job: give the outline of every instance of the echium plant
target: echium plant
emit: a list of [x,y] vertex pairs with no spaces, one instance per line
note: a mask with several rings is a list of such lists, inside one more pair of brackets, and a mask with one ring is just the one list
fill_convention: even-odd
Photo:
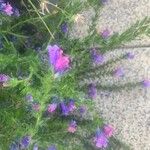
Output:
[[[108,88],[102,87],[91,82],[89,84],[81,82],[86,79],[103,76],[105,69],[116,61],[104,62],[104,53],[119,46],[125,42],[132,40],[139,35],[144,33],[149,36],[149,27],[150,19],[146,18],[140,22],[138,22],[122,34],[109,35],[109,30],[105,30],[99,35],[96,31],[95,27],[99,9],[106,1],[90,0],[83,2],[71,0],[51,1],[52,0],[18,1],[0,0],[0,15],[1,19],[0,34],[0,149],[5,150],[19,150],[23,149],[40,150],[79,150],[110,149],[120,150],[127,147],[114,138],[114,128],[110,125],[105,124],[94,108],[94,102],[99,88]],[[92,24],[89,29],[89,35],[81,40],[77,39],[73,41],[68,35],[76,15],[85,7],[93,7],[96,12]],[[117,68],[112,72],[115,77],[123,76],[124,72],[122,68]],[[126,58],[133,59],[134,55],[130,52],[115,61]],[[150,87],[150,81],[146,79],[141,83],[145,87]]]

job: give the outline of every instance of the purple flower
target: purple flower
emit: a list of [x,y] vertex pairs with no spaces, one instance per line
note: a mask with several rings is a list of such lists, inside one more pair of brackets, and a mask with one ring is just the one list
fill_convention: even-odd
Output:
[[124,72],[123,68],[119,67],[118,68],[114,70],[113,75],[116,77],[123,77],[124,76]]
[[20,15],[19,10],[16,8],[14,8],[14,12],[13,15],[17,17],[21,16]]
[[133,53],[129,52],[127,53],[126,53],[125,57],[128,59],[133,59],[135,55]]
[[106,148],[108,145],[108,140],[103,133],[101,133],[98,138],[95,139],[95,143],[96,147],[101,148]]
[[101,33],[102,38],[107,39],[110,35],[110,31],[108,29],[104,29]]
[[34,144],[33,150],[38,150],[38,145],[36,144]]
[[2,11],[9,16],[11,16],[13,13],[13,7],[8,3],[3,3],[2,6]]
[[142,81],[142,83],[143,87],[148,88],[150,87],[150,80],[148,79],[146,79]]
[[96,132],[96,134],[94,138],[94,142],[96,147],[99,148],[106,148],[108,145],[108,140],[104,133],[100,131],[100,130],[99,128]]
[[68,25],[65,21],[61,26],[61,30],[63,33],[67,33],[68,31]]
[[4,74],[0,74],[0,83],[5,83],[9,80],[9,76],[8,76]]
[[69,67],[70,59],[69,61],[69,56],[64,55],[62,49],[60,48],[56,45],[52,46],[50,45],[48,46],[48,50],[49,60],[51,65],[55,73],[62,73],[68,69]]
[[91,52],[91,56],[94,63],[98,64],[102,64],[104,61],[104,56],[101,54],[95,49],[94,48]]
[[106,137],[109,138],[114,134],[114,128],[110,125],[106,125],[103,127],[103,131]]
[[9,150],[20,150],[19,145],[18,143],[12,143],[10,146]]
[[73,133],[77,130],[77,125],[76,121],[72,120],[69,124],[68,129],[67,128],[68,132]]
[[48,149],[49,150],[57,150],[55,145],[51,145]]
[[48,48],[49,60],[51,65],[54,66],[55,66],[57,60],[60,54],[61,55],[63,53],[61,49],[56,45],[53,46],[49,45]]
[[95,99],[97,95],[97,91],[96,86],[94,83],[90,83],[92,84],[89,84],[88,89],[88,94],[89,98],[94,99]]
[[95,136],[97,139],[102,132],[100,128],[97,128],[95,134]]
[[3,5],[5,4],[3,0],[0,0],[0,11],[3,11]]
[[108,2],[108,0],[101,0],[102,4],[104,4]]
[[29,136],[24,136],[21,141],[21,146],[23,149],[28,148],[29,144],[30,146],[31,141],[31,137]]
[[31,94],[27,94],[29,95],[26,95],[26,98],[28,102],[33,102],[33,96]]
[[69,110],[67,106],[64,102],[61,102],[60,105],[62,113],[62,115],[67,116],[69,115]]
[[86,107],[84,106],[80,106],[79,110],[80,114],[84,114],[86,110]]
[[49,104],[47,110],[48,112],[52,113],[56,110],[57,106],[57,104],[55,103],[51,103],[53,104]]
[[71,113],[72,112],[76,109],[75,102],[73,100],[70,100],[69,104],[68,102],[68,109]]

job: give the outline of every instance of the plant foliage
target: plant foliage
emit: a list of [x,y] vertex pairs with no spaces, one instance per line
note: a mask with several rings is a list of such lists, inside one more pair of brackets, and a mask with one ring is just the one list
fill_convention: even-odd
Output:
[[[30,136],[32,139],[27,149],[32,149],[35,144],[39,145],[39,149],[45,149],[49,146],[55,144],[58,150],[91,150],[97,149],[92,142],[96,128],[100,128],[105,124],[99,116],[94,107],[94,102],[86,96],[87,90],[87,82],[82,85],[80,83],[85,79],[104,76],[106,67],[107,68],[115,62],[111,61],[106,64],[94,67],[93,66],[90,50],[98,45],[96,48],[99,52],[104,53],[120,46],[120,45],[130,41],[142,34],[150,36],[150,30],[149,26],[150,22],[150,18],[146,18],[141,21],[139,21],[124,32],[120,34],[115,34],[108,39],[104,39],[97,33],[95,28],[97,19],[102,3],[96,0],[88,0],[87,2],[75,0],[63,0],[53,1],[39,0],[41,1],[32,0],[24,1],[9,2],[11,5],[18,8],[20,12],[20,17],[8,16],[2,12],[0,16],[1,23],[0,28],[0,73],[8,75],[10,78],[9,82],[5,85],[1,83],[0,88],[0,149],[5,150],[11,149],[11,145],[17,143],[23,136]],[[62,31],[61,27],[63,23],[67,23],[68,30],[71,30],[72,25],[74,22],[74,17],[85,8],[89,7],[93,7],[96,12],[93,18],[93,22],[89,29],[89,35],[82,39],[71,39],[69,36],[69,32],[65,33]],[[62,75],[57,77],[50,65],[48,59],[47,45],[58,44],[71,59],[70,69]],[[77,108],[74,113],[67,116],[62,116],[60,107],[54,114],[46,115],[47,105],[51,103],[55,100],[59,104],[65,101],[67,104],[70,99],[73,99]],[[78,128],[76,132],[72,134],[67,132],[68,123],[72,120],[76,120]],[[32,104],[26,100],[26,96],[31,94],[34,101],[40,108],[36,111],[32,109]],[[87,111],[85,116],[81,116],[79,110],[80,106],[86,106]],[[108,148],[109,149],[113,149],[114,145],[113,141],[120,146],[121,144],[113,137]],[[115,87],[101,87],[105,89],[115,89]],[[42,10],[41,3],[45,4],[45,9]],[[124,57],[122,57],[117,59],[118,61]],[[115,150],[120,149],[116,146]],[[100,69],[100,73],[96,71]],[[100,85],[96,86],[100,88]]]

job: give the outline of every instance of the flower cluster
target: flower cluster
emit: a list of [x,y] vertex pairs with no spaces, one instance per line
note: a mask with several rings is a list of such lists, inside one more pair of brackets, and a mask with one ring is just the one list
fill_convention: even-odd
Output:
[[19,17],[17,16],[20,16],[18,9],[14,7],[13,9],[12,5],[8,2],[5,2],[5,0],[0,0],[0,12],[1,12],[9,16],[13,16],[12,15]]
[[106,148],[107,147],[109,142],[109,138],[113,136],[114,132],[114,128],[110,125],[106,125],[101,129],[98,128],[95,135],[94,140],[95,146],[98,148]]
[[24,136],[20,139],[18,139],[11,144],[9,150],[14,150],[27,149],[29,146],[31,142],[31,137],[27,135],[25,136]]
[[[28,149],[30,145],[32,142],[32,138],[30,136],[26,135],[27,136],[24,136],[20,139],[18,139],[10,145],[9,150],[19,150]],[[57,150],[55,145],[52,145],[48,147],[47,150]],[[36,144],[34,144],[33,149],[34,150],[38,150],[39,148],[40,147]]]
[[67,33],[68,31],[68,26],[67,22],[63,22],[65,23],[62,23],[61,28],[62,33]]
[[[47,105],[46,110],[44,111],[48,112],[45,114],[52,115],[57,112],[61,112],[58,114],[61,116],[67,116],[73,113],[77,108],[73,99],[69,99],[71,100],[58,102],[54,101]],[[32,106],[32,110],[37,111],[39,111],[40,105],[40,104],[35,103],[33,96],[30,94],[29,93],[26,97],[27,102]],[[68,127],[66,127],[66,130],[70,133],[74,133],[77,129],[77,124],[75,120],[71,120],[69,124],[68,123]],[[31,137],[29,136],[24,136],[21,141],[21,145],[25,148],[26,148],[30,145]],[[77,110],[82,111],[79,113],[83,114],[85,112],[85,108],[86,107],[82,106]],[[55,150],[57,146],[53,145],[49,147],[48,150],[53,150],[53,149]],[[33,150],[36,150],[38,146],[36,145],[38,144],[35,145]]]
[[70,64],[69,66],[70,61],[69,56],[63,54],[63,50],[59,47],[56,45],[53,46],[49,45],[48,47],[48,51],[49,61],[52,68],[55,74],[60,74],[64,73],[68,68],[69,70]]
[[26,99],[28,103],[28,107],[29,111],[34,110],[36,112],[38,112],[40,110],[40,106],[39,102],[38,102],[35,100],[34,100],[32,95],[31,94],[27,94]]
[[76,121],[72,120],[69,124],[68,128],[68,132],[73,133],[77,130],[77,125]]
[[110,30],[106,28],[107,29],[104,29],[101,33],[102,38],[105,39],[109,38],[110,36]]
[[51,145],[48,149],[49,150],[57,150],[55,145]]
[[148,88],[150,87],[150,80],[148,79],[146,79],[142,81],[142,83],[143,87]]
[[113,73],[114,77],[118,77],[117,78],[125,76],[124,75],[124,69],[121,67],[117,67],[114,71]]
[[52,103],[48,105],[47,111],[50,113],[52,113],[56,111],[57,107],[57,103]]
[[88,97],[91,99],[95,99],[97,95],[97,93],[96,84],[92,83],[88,85]]
[[97,64],[103,64],[104,60],[104,58],[103,54],[100,54],[98,50],[94,49],[92,49],[91,52],[91,57],[94,63]]
[[127,52],[125,56],[127,59],[133,59],[135,55],[133,55],[135,54],[131,52]]
[[67,104],[65,102],[61,102],[60,104],[61,110],[63,116],[68,116],[69,114],[69,113],[73,112],[76,108],[75,104],[73,100],[69,100],[71,101]]
[[8,76],[4,74],[0,74],[0,82],[3,83],[7,82],[9,79],[9,77]]
[[7,84],[10,79],[10,77],[4,74],[0,74],[0,85],[5,86],[3,87],[7,86]]
[[[62,116],[67,116],[74,112],[76,109],[77,108],[73,99],[69,99],[68,101],[61,101],[55,102],[57,101],[52,101],[51,103],[47,104],[46,111],[46,113],[48,116],[53,114],[57,112],[60,112],[58,113]],[[27,95],[28,101],[30,100],[29,104],[30,104],[31,107],[32,105],[32,110],[38,111],[40,108],[40,104],[33,100],[33,97],[31,95]]]

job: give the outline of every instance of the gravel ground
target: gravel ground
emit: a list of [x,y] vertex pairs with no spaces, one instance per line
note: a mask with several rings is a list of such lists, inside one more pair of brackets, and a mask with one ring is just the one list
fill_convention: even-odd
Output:
[[[97,109],[102,117],[104,117],[107,122],[113,125],[116,129],[116,136],[121,140],[131,146],[131,149],[136,150],[150,150],[150,89],[146,89],[141,86],[136,86],[138,87],[122,89],[120,92],[114,91],[109,92],[107,91],[99,91],[98,96],[96,100],[97,105]],[[106,60],[114,59],[124,53],[132,51],[136,58],[129,60],[125,59],[120,62],[117,62],[113,67],[122,67],[125,73],[125,76],[121,78],[115,78],[111,75],[104,77],[100,80],[96,81],[104,85],[116,83],[121,84],[128,82],[135,82],[140,81],[144,79],[150,79],[150,38],[145,36],[141,36],[135,40],[125,45],[125,48],[115,50],[106,54]],[[112,33],[119,32],[119,33],[124,31],[137,21],[142,19],[146,16],[150,16],[150,0],[107,0],[104,6],[99,15],[99,18],[97,22],[97,31],[100,32],[106,28],[111,29]],[[81,15],[78,15],[77,20],[70,35],[73,38],[83,37],[88,35],[87,30],[91,23],[91,19],[94,15],[94,11],[91,7],[90,9],[82,12]]]
[[[97,109],[102,117],[104,117],[107,122],[113,124],[116,129],[116,136],[124,142],[130,145],[132,149],[137,150],[150,150],[150,94],[150,89],[143,88],[142,86],[136,86],[138,87],[122,89],[120,92],[99,91],[97,99],[96,98]],[[119,83],[117,84],[122,84],[128,82],[136,82],[140,81],[144,79],[150,78],[150,48],[140,49],[142,48],[137,48],[133,49],[119,49],[106,55],[107,57],[112,58],[116,57],[124,53],[131,51],[135,54],[135,58],[131,60],[123,60],[115,64],[115,66],[121,66],[124,70],[126,76],[119,78],[115,78],[110,75],[105,78],[105,77],[100,81],[102,85],[108,85]]]
[[[124,31],[138,20],[142,20],[144,17],[149,16],[150,16],[150,0],[107,0],[107,1],[104,6],[102,11],[100,12],[100,16],[98,21],[97,28],[98,32],[99,32],[104,29],[107,28],[111,30],[115,33],[115,32],[119,32],[119,33]],[[150,38],[143,36],[141,37],[139,37],[135,40],[130,43],[126,44],[129,45],[134,46],[149,45],[150,47]]]

